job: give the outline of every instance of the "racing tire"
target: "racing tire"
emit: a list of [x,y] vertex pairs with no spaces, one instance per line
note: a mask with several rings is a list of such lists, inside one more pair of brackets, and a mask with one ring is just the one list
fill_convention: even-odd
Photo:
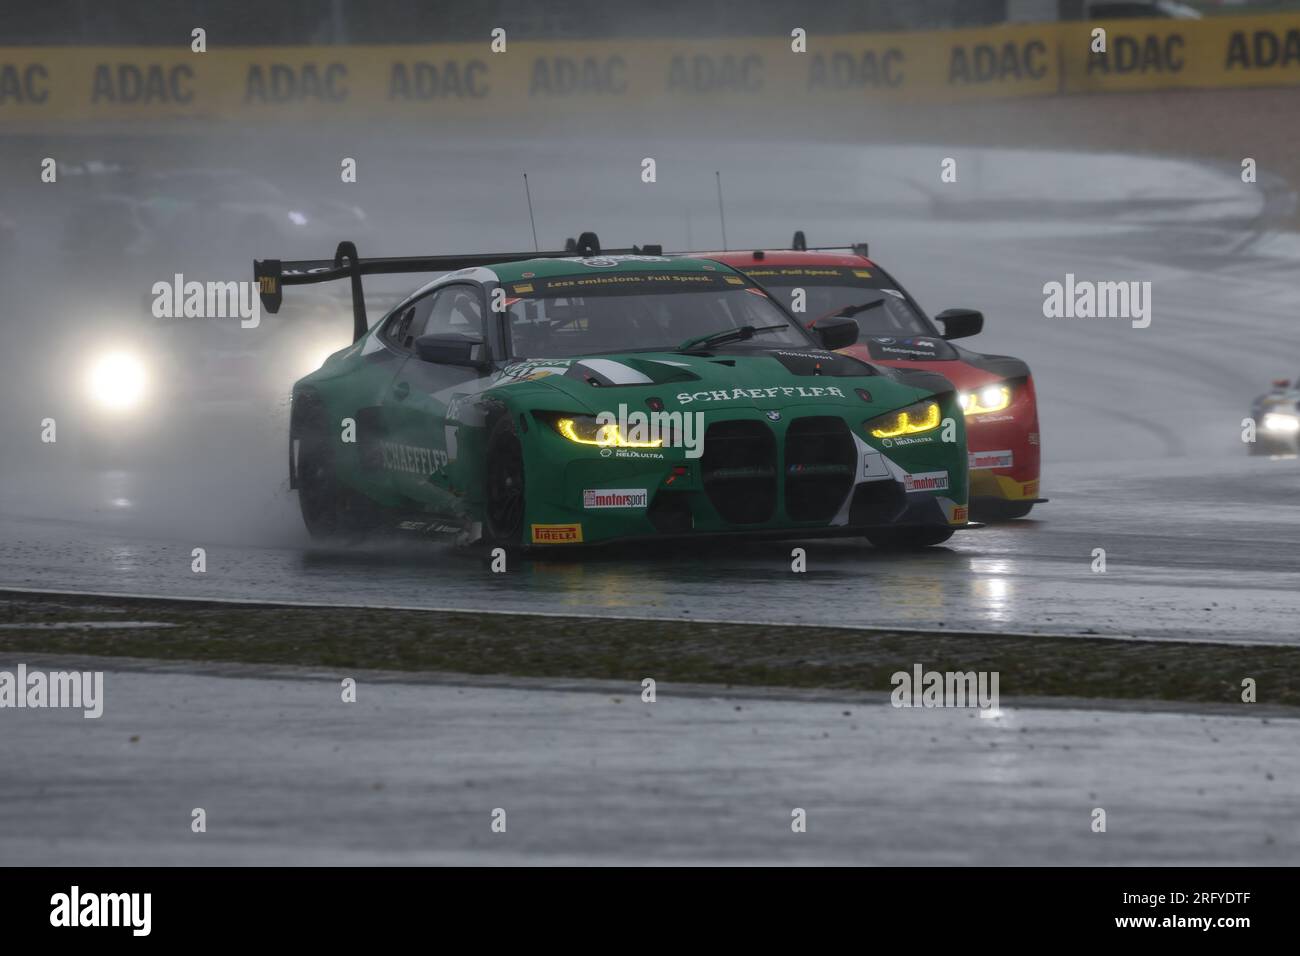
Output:
[[507,415],[500,418],[493,427],[488,438],[485,467],[484,528],[484,542],[490,547],[521,548],[524,543],[524,522],[526,506],[524,465],[522,447],[512,418]]
[[911,527],[887,528],[870,531],[865,534],[866,538],[874,547],[884,550],[912,550],[934,546],[944,543],[954,534],[955,528],[938,526],[917,528]]
[[354,541],[363,537],[378,524],[378,508],[361,494],[344,486],[338,479],[335,464],[336,444],[324,428],[314,424],[299,436],[297,475],[299,506],[306,528],[313,539],[325,541]]

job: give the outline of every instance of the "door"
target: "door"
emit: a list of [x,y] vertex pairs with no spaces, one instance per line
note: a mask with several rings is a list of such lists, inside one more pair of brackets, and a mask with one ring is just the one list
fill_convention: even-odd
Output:
[[425,361],[415,353],[414,342],[423,335],[473,334],[487,339],[484,319],[486,312],[482,287],[472,283],[455,283],[441,287],[415,303],[415,312],[402,340],[407,355],[393,380],[384,405],[387,440],[381,449],[385,466],[391,473],[397,491],[421,510],[451,517],[461,514],[466,490],[455,482],[457,477],[458,422],[448,420],[448,408],[490,384],[490,375],[480,369]]

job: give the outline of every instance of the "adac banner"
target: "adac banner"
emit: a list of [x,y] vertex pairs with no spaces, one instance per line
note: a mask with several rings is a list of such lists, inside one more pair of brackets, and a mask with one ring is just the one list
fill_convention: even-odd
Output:
[[[192,52],[187,42],[176,47],[0,47],[0,127],[109,121],[214,121],[290,123],[335,120],[477,118],[512,120],[561,113],[635,115],[634,110],[718,116],[717,109],[751,109],[770,118],[804,108],[848,108],[867,102],[916,102],[1192,87],[1300,85],[1300,15],[1172,20],[1090,21],[947,31],[762,38],[532,42],[510,41],[498,52],[487,37],[480,43],[369,46],[235,47]],[[1097,52],[1096,28],[1106,29],[1106,52]]]

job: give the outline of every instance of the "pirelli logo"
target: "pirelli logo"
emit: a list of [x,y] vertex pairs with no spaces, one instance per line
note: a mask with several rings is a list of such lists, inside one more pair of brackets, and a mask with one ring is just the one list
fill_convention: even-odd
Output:
[[963,525],[968,523],[968,506],[958,506],[953,509],[950,524]]
[[583,539],[582,524],[533,524],[531,528],[532,532],[532,544],[542,544],[582,543]]
[[277,290],[277,277],[273,276],[261,276],[259,279],[259,292],[263,294],[274,294]]

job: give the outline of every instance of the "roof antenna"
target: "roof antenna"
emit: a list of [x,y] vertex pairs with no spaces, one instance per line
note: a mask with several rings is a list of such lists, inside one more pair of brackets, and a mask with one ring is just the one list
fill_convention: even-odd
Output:
[[535,251],[540,251],[540,247],[537,238],[535,222],[527,173],[525,172],[523,175],[530,218],[530,222],[534,241]]
[[718,201],[723,243],[723,251],[727,251],[728,246],[727,242],[725,226],[725,215],[723,203],[723,198],[720,175],[720,171],[715,171],[715,176],[717,187]]

